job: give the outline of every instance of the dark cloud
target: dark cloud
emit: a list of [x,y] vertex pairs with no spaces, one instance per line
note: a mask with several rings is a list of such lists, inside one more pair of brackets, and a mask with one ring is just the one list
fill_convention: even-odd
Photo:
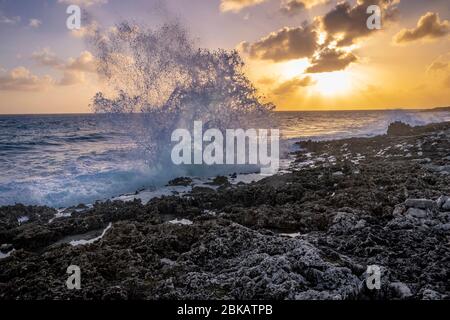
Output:
[[300,78],[294,78],[284,82],[272,91],[273,94],[278,95],[282,95],[287,94],[299,89],[299,88],[314,85],[315,83],[311,77],[307,76],[306,77]]
[[290,28],[285,27],[276,32],[274,32],[252,44],[245,42],[241,43],[241,49],[248,54],[252,58],[267,60],[271,60],[276,62],[294,59],[305,58],[311,57],[318,47],[317,42],[317,32],[309,26],[305,26],[303,27]]
[[317,73],[338,71],[344,69],[352,63],[357,61],[357,57],[353,54],[349,52],[345,52],[335,49],[330,49],[328,48],[323,50],[319,53],[318,57],[314,57],[311,61],[311,66],[306,69],[305,73]]
[[314,6],[322,4],[326,4],[330,3],[330,0],[288,0],[282,2],[280,10],[282,13],[291,16],[293,16],[301,12],[306,9],[308,9]]
[[[305,22],[301,27],[293,28],[285,27],[262,38],[254,43],[243,42],[240,46],[242,50],[254,59],[270,60],[277,62],[296,59],[307,58],[311,64],[306,73],[332,72],[342,70],[358,60],[357,56],[343,48],[353,44],[359,39],[368,36],[375,31],[367,28],[367,21],[370,16],[367,12],[367,8],[372,5],[380,6],[382,13],[382,22],[386,23],[393,20],[397,13],[397,5],[401,0],[357,0],[353,6],[347,1],[340,2],[324,15],[315,19],[313,23],[309,24]],[[294,12],[314,5],[330,2],[326,0],[286,0],[284,4],[285,13]],[[319,32],[324,32],[326,37],[324,41],[319,41]]]
[[299,0],[289,0],[289,1],[282,3],[280,10],[282,13],[287,15],[292,16],[297,14],[303,11],[306,7],[303,1]]
[[397,12],[396,4],[398,4],[400,0],[358,0],[356,4],[353,6],[348,2],[341,2],[337,4],[335,8],[329,11],[325,16],[318,18],[322,25],[323,30],[327,32],[330,41],[339,35],[338,46],[347,46],[353,44],[356,40],[365,37],[378,30],[370,30],[367,26],[367,21],[370,15],[367,12],[367,8],[371,5],[377,5],[381,8],[382,14],[382,23],[385,24],[395,19]]
[[428,12],[420,18],[418,22],[416,27],[412,29],[404,29],[394,36],[394,42],[398,44],[404,43],[411,42],[423,39],[434,39],[444,37],[450,33],[450,25],[448,20],[441,21],[438,13]]

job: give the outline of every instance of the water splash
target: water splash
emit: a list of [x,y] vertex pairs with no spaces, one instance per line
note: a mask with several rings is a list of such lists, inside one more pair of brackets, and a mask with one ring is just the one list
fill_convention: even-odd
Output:
[[273,104],[262,102],[262,98],[243,72],[244,63],[237,52],[221,50],[212,51],[196,47],[185,28],[178,23],[167,23],[156,29],[151,29],[144,26],[123,22],[106,34],[98,34],[93,41],[95,54],[99,63],[99,73],[107,82],[112,91],[112,97],[106,97],[105,93],[100,92],[95,95],[92,106],[96,112],[107,113],[114,126],[131,134],[139,147],[144,151],[146,159],[152,166],[170,162],[171,133],[178,128],[190,129],[195,121],[202,121],[205,129],[216,128],[223,130],[230,128],[248,128],[256,123],[265,128],[270,128],[271,111],[275,108]]

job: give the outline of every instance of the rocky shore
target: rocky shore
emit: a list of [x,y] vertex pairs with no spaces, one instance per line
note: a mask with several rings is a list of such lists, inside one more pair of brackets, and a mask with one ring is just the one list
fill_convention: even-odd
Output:
[[[413,128],[396,122],[390,126],[385,136],[316,142],[302,142],[288,173],[278,174],[254,183],[232,185],[225,176],[215,179],[216,188],[196,187],[189,194],[156,198],[145,204],[138,200],[126,202],[116,201],[99,202],[91,207],[81,205],[62,212],[46,207],[16,205],[0,208],[0,299],[450,299],[450,122]],[[81,268],[81,290],[67,290],[67,269],[71,264]],[[381,268],[381,288],[371,290],[366,286],[367,268],[370,264]],[[190,185],[190,178],[173,180],[172,185]]]

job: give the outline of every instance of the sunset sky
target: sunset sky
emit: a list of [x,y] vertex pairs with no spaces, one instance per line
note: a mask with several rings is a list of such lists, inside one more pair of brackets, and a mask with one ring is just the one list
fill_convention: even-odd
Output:
[[[0,113],[9,114],[36,113],[78,113],[91,112],[89,104],[93,96],[103,85],[96,72],[95,58],[89,50],[86,39],[97,26],[109,28],[124,20],[130,20],[156,27],[168,19],[178,19],[197,40],[200,47],[211,48],[238,49],[246,63],[246,73],[263,95],[276,104],[278,110],[378,109],[393,108],[425,108],[450,106],[450,0],[369,0],[347,1],[319,0],[56,0],[0,0]],[[83,10],[82,30],[72,31],[66,28],[66,8],[71,4],[78,4]],[[367,7],[377,3],[382,9],[382,30],[369,30],[366,25]]]

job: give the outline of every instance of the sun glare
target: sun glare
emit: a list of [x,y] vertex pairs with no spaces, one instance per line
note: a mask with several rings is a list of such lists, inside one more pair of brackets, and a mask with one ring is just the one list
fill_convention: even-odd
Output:
[[305,59],[298,59],[282,63],[279,67],[280,73],[282,77],[286,79],[290,79],[301,75],[303,72],[308,66],[309,65],[307,60]]
[[315,87],[319,94],[327,96],[345,94],[349,92],[352,86],[351,75],[350,73],[341,71],[342,72],[336,72],[316,74],[313,77],[316,82]]

